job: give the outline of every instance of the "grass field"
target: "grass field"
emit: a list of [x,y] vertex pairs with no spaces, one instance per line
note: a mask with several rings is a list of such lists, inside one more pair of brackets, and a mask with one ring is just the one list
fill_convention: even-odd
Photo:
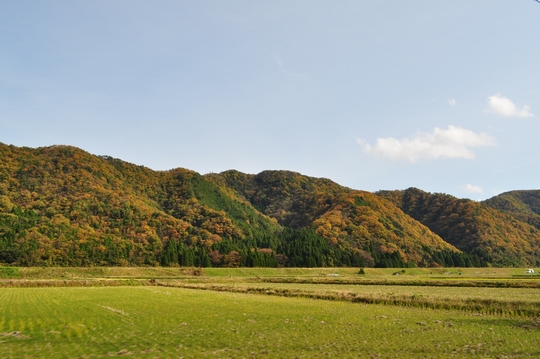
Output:
[[540,355],[538,330],[528,321],[488,316],[477,316],[445,311],[416,309],[292,298],[155,287],[104,287],[100,288],[12,288],[0,290],[0,324],[2,357],[9,358],[89,358],[125,355],[140,357],[239,357],[377,357],[404,358],[464,356],[477,357],[532,357]]
[[[446,358],[523,358],[540,357],[540,318],[532,312],[503,311],[494,315],[482,310],[438,309],[411,306],[367,304],[335,299],[332,295],[353,295],[386,298],[408,298],[469,303],[479,300],[493,306],[502,305],[540,307],[540,288],[505,288],[334,284],[330,283],[316,284],[262,282],[268,277],[335,279],[334,274],[348,280],[357,280],[357,269],[299,269],[290,271],[254,269],[205,269],[204,276],[190,276],[188,271],[178,268],[66,268],[44,269],[22,268],[9,275],[17,283],[10,287],[0,287],[0,358],[101,358],[115,356],[138,358]],[[418,279],[440,281],[442,276],[454,281],[454,273],[432,273],[421,270],[394,278],[392,270],[369,270],[364,278],[377,281]],[[497,269],[489,273],[481,272],[476,278],[497,278],[501,281],[522,281],[511,276],[521,271],[512,269]],[[205,290],[158,286],[145,277],[156,278],[165,285],[193,285]],[[96,286],[81,287],[64,285],[78,285],[76,278],[85,279],[85,283],[95,280]],[[109,286],[112,282],[129,280],[134,286]],[[39,287],[44,279],[63,286]],[[316,300],[309,294],[326,294],[330,300]],[[304,296],[282,296],[281,289],[289,293],[302,292]],[[208,290],[212,286],[223,287],[225,291]],[[474,270],[460,275],[474,278]],[[233,292],[251,287],[251,292]],[[270,289],[275,292],[256,291]]]

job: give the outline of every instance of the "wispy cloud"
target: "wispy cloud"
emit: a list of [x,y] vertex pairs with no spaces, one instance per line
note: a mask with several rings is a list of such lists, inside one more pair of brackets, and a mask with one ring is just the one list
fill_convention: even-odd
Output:
[[451,106],[455,106],[457,105],[457,101],[455,99],[451,98],[448,100],[448,102]]
[[488,97],[489,111],[490,112],[506,117],[516,117],[520,118],[533,117],[533,113],[530,111],[530,107],[526,105],[520,110],[509,98],[504,97],[500,94],[496,94]]
[[290,76],[298,78],[304,78],[307,76],[306,75],[302,73],[298,73],[290,72],[285,68],[285,64],[280,55],[278,54],[277,54],[273,56],[275,60],[282,72]]
[[365,152],[371,154],[389,158],[393,160],[406,160],[412,162],[416,162],[420,160],[443,158],[455,158],[474,159],[475,155],[471,148],[485,146],[491,146],[496,144],[495,139],[487,134],[483,133],[476,134],[472,131],[451,125],[446,129],[435,128],[432,133],[419,133],[412,138],[396,139],[392,137],[383,138],[379,138],[374,146],[359,140]]
[[463,188],[465,192],[473,194],[480,194],[484,192],[484,191],[480,186],[469,184],[467,184],[462,187]]
[[281,59],[280,55],[278,54],[277,53],[274,57],[274,58],[280,67],[282,67],[284,63],[283,62]]

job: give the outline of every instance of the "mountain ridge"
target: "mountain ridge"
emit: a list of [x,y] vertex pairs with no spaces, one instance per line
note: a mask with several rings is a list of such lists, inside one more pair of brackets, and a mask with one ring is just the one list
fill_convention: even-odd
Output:
[[461,250],[479,255],[490,262],[506,266],[523,266],[540,264],[540,231],[525,221],[518,219],[522,214],[518,211],[502,211],[494,207],[494,203],[499,203],[502,197],[496,196],[490,200],[482,202],[477,202],[466,199],[459,199],[450,195],[438,193],[433,194],[414,188],[410,188],[403,191],[378,191],[379,195],[391,200],[406,213],[427,226],[447,241]]
[[[475,233],[467,243],[461,242],[444,230],[439,217],[417,218],[411,206],[404,206],[402,191],[367,192],[342,186],[326,178],[314,178],[290,171],[264,171],[258,174],[247,174],[233,170],[203,175],[184,168],[156,171],[108,156],[96,156],[72,146],[54,146],[34,148],[0,144],[0,263],[21,265],[155,265],[240,266],[413,266],[532,265],[538,263],[538,230],[532,224],[537,218],[536,194],[509,197],[515,206],[502,206],[502,200],[480,204],[483,216],[471,216],[469,212],[477,208],[469,203],[446,199],[455,221],[446,223]],[[512,236],[507,244],[487,240],[491,216],[499,226]],[[415,194],[427,204],[429,195]],[[509,248],[509,258],[500,253]]]

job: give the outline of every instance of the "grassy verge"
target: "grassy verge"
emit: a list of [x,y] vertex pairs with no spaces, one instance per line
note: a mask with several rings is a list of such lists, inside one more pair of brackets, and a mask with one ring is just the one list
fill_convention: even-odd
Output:
[[[335,276],[341,278],[358,278],[359,268],[225,268],[197,268],[175,267],[4,267],[0,266],[0,278],[52,279],[97,278],[158,278],[165,277],[172,278],[196,275],[202,275],[213,277],[299,277],[306,278]],[[437,279],[454,279],[458,280],[468,278],[504,278],[513,279],[523,278],[532,280],[540,279],[540,275],[525,274],[526,268],[409,268],[405,269],[399,268],[365,268],[365,278],[383,278],[402,279],[410,278]],[[395,272],[399,276],[392,276]]]
[[116,278],[120,279],[125,278],[141,279],[162,278],[180,278],[188,276],[197,276],[204,275],[204,269],[189,267],[114,267],[20,267],[0,267],[0,279],[26,279],[30,280],[39,279],[84,279],[107,278]]
[[153,283],[147,280],[129,279],[124,279],[122,280],[4,280],[0,281],[0,288],[20,288],[43,287],[92,287],[115,286],[137,286],[152,285]]
[[296,278],[271,277],[267,278],[257,278],[257,281],[272,283],[284,283],[313,284],[370,285],[409,286],[432,286],[436,287],[440,286],[447,287],[483,287],[506,288],[540,288],[540,281],[532,280],[524,280],[520,278],[520,280],[495,278],[490,279],[476,280],[470,278],[450,279],[430,279],[423,278],[419,279],[403,278],[394,279],[384,278],[371,279],[357,278]]

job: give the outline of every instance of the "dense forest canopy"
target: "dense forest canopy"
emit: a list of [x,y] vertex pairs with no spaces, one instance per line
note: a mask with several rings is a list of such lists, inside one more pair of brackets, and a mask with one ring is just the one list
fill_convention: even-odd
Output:
[[416,189],[373,193],[346,188],[326,179],[308,177],[291,171],[267,171],[254,175],[234,171],[205,175],[181,168],[165,171],[156,171],[107,156],[95,156],[75,147],[55,146],[32,149],[0,144],[0,265],[49,266],[140,265],[185,266],[304,266],[372,266],[385,267],[434,266],[535,265],[540,263],[540,191],[522,191],[510,192],[481,203],[458,199],[447,195],[427,193]]

